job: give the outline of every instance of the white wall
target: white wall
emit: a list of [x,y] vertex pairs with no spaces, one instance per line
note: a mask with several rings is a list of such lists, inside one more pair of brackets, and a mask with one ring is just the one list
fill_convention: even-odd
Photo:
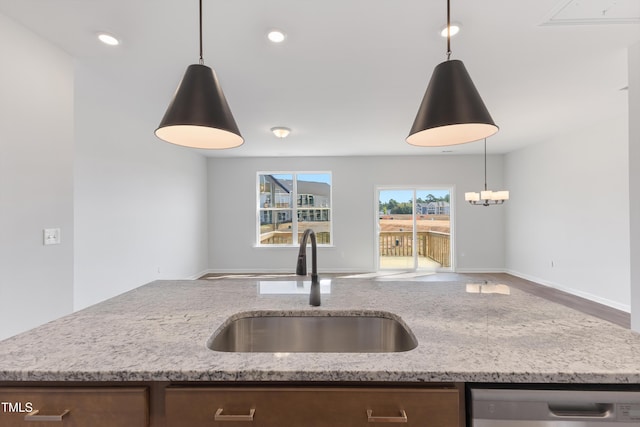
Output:
[[207,177],[206,160],[202,155],[161,141],[152,134],[167,106],[150,106],[134,94],[120,89],[97,71],[85,66],[78,66],[76,72],[75,228],[76,232],[74,308],[80,309],[159,278],[190,278],[207,270]]
[[[73,180],[72,168],[73,151],[73,62],[67,54],[0,14],[0,51],[3,55],[0,70],[0,339],[19,333],[72,311],[73,291]],[[61,245],[43,246],[43,228],[61,228]]]
[[[334,248],[319,248],[318,269],[327,272],[350,271],[376,271],[374,255],[375,243],[374,228],[377,204],[375,192],[375,185],[455,185],[456,271],[502,271],[504,267],[504,236],[503,232],[504,206],[480,207],[464,203],[464,192],[482,190],[484,177],[482,156],[416,156],[410,157],[262,158],[209,158],[209,231],[210,235],[209,266],[212,271],[230,272],[237,271],[294,271],[296,248],[256,248],[256,175],[258,171],[331,171],[333,175],[333,196]],[[496,189],[502,186],[502,156],[489,156],[489,186]]]
[[511,199],[507,207],[506,243],[506,265],[510,273],[624,310],[629,310],[629,219],[628,118],[620,118],[588,126],[572,134],[563,136],[510,153],[506,156],[505,179],[511,191]]
[[629,174],[630,223],[631,255],[631,307],[632,329],[640,333],[640,42],[629,48],[629,61],[628,65],[629,73]]

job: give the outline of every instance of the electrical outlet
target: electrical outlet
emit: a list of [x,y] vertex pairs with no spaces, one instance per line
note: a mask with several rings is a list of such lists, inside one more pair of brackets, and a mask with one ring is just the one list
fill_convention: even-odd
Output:
[[49,245],[60,244],[61,240],[61,236],[60,238],[61,233],[60,228],[53,228],[49,229],[44,229],[43,232],[43,244],[45,245]]

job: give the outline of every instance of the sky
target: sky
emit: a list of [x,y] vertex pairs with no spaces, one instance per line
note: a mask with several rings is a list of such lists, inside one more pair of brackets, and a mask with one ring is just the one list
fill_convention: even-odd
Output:
[[[398,202],[408,202],[412,200],[413,194],[413,189],[409,190],[380,190],[380,202],[387,203],[391,198]],[[425,199],[427,194],[431,194],[435,197],[438,198],[446,196],[449,192],[448,190],[432,189],[428,189],[424,190],[417,190],[416,197]]]

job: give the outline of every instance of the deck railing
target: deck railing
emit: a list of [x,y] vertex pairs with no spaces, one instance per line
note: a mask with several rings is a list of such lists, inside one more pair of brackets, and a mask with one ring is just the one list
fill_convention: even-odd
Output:
[[442,267],[450,267],[450,234],[448,233],[430,231],[426,233],[427,238],[426,251],[426,256],[434,260],[442,265]]
[[[450,267],[450,234],[441,232],[427,231],[427,232],[417,232],[417,244],[418,256],[427,257],[439,263],[444,267]],[[382,231],[379,237],[379,252],[380,256],[412,257],[414,248],[413,235],[411,231]],[[292,240],[292,231],[272,231],[261,234],[261,244],[268,245],[290,245],[294,244]],[[317,244],[330,244],[330,232],[316,232]],[[298,233],[298,238],[295,244],[299,241],[303,233]]]
[[[427,232],[417,232],[417,243],[415,246],[418,251],[418,256],[427,257],[439,263],[444,267],[450,267],[450,234],[441,232],[427,231]],[[410,231],[381,231],[379,237],[379,252],[380,256],[386,256],[409,257],[413,256],[414,245],[413,238],[413,233]]]
[[[269,231],[271,232],[262,233],[260,237],[260,244],[267,245],[271,244],[276,245],[282,244],[283,245],[287,244],[291,245],[295,243],[292,242],[292,231]],[[316,238],[317,244],[330,244],[330,232],[316,232]],[[303,232],[298,232],[298,238],[295,244],[301,240]]]

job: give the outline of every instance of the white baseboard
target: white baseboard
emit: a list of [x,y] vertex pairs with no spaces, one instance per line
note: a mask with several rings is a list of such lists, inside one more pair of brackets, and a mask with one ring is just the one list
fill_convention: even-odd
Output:
[[604,305],[615,309],[630,313],[631,309],[630,305],[624,304],[582,291],[533,276],[511,270],[504,271],[509,274],[535,283],[555,289]]
[[205,270],[192,276],[187,277],[185,280],[195,280],[209,273],[209,270]]

